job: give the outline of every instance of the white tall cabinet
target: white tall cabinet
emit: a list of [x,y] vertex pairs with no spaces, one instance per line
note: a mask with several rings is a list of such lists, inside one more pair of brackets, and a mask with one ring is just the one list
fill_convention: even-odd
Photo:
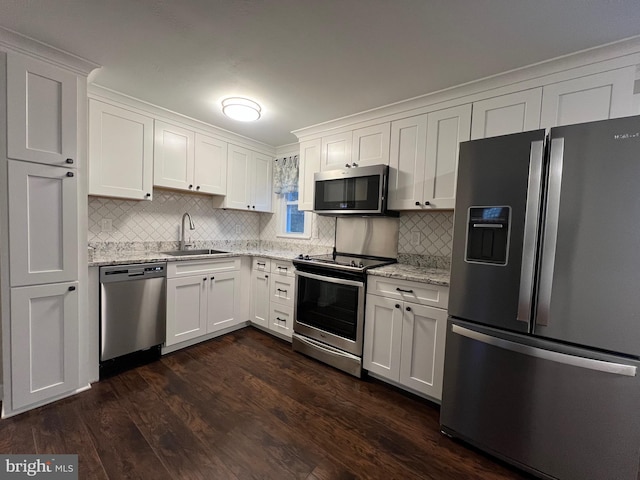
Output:
[[[7,150],[0,155],[0,190],[9,194],[0,200],[0,310],[2,317],[3,400],[2,416],[10,416],[75,392],[88,385],[85,367],[87,360],[82,344],[88,328],[83,324],[86,312],[86,267],[86,222],[81,219],[86,213],[86,75],[96,66],[16,35],[0,32],[4,43],[16,41],[22,53],[0,52],[0,84],[6,93],[0,103],[7,102],[1,122],[0,139],[6,139]],[[27,54],[32,47],[35,56]]]

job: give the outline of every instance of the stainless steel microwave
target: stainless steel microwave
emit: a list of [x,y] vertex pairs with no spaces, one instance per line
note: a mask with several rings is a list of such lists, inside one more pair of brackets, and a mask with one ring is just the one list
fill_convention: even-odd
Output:
[[387,210],[388,177],[389,169],[388,165],[375,165],[363,167],[357,167],[314,173],[314,206],[313,211],[318,214],[335,216],[348,215],[384,215],[397,216],[397,212],[391,212]]

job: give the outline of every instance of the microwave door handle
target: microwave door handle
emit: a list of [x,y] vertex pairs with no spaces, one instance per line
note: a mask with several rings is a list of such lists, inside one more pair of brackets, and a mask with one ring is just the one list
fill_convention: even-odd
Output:
[[538,233],[539,215],[541,199],[542,171],[544,155],[544,140],[531,142],[529,170],[529,176],[525,217],[525,226],[523,243],[518,310],[516,320],[530,323],[536,258],[536,245]]
[[549,321],[549,313],[550,309],[556,252],[560,207],[560,196],[563,168],[564,138],[555,138],[551,140],[550,149],[549,178],[547,196],[545,227],[542,252],[538,304],[535,322],[536,326],[547,326]]

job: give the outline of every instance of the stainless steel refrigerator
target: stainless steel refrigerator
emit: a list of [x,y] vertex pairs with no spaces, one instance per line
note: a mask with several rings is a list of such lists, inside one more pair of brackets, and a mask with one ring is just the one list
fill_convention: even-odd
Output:
[[543,478],[576,479],[637,479],[640,456],[640,203],[640,117],[627,117],[461,143],[455,219],[441,423],[443,432],[459,438]]

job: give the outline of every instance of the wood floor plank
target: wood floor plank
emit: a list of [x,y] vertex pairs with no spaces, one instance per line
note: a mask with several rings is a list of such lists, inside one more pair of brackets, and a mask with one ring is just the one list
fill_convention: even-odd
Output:
[[51,405],[0,421],[0,453],[78,453],[83,479],[247,479],[366,480],[374,479],[431,480],[523,480],[531,477],[439,433],[439,406],[373,379],[359,380],[291,350],[291,345],[251,327],[172,353],[156,361],[94,384],[90,390]]

